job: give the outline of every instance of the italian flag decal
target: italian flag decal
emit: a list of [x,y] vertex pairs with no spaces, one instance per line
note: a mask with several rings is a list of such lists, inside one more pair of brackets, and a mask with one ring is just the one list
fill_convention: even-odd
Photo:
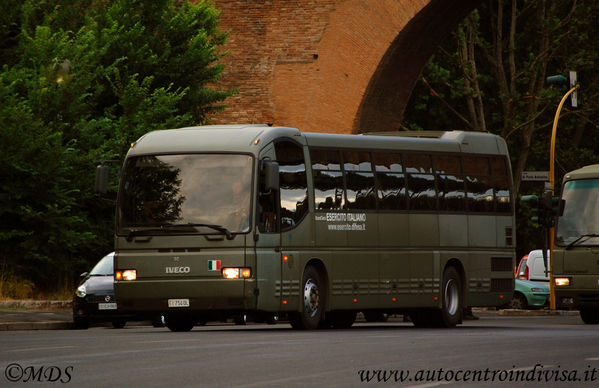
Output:
[[220,271],[221,269],[221,260],[209,260],[208,263],[208,271]]

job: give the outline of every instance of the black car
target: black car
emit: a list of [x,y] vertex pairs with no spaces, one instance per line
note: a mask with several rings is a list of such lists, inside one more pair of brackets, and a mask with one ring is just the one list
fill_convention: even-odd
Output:
[[114,296],[113,261],[114,257],[114,251],[105,256],[95,265],[91,271],[81,274],[82,282],[77,288],[73,300],[73,320],[75,328],[80,329],[88,329],[90,322],[112,322],[113,328],[123,328],[126,324],[127,320],[131,320],[135,316],[120,314],[117,309],[117,303]]

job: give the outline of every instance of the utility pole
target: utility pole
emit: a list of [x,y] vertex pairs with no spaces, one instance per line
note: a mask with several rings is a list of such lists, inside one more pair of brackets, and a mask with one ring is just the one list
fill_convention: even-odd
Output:
[[[547,84],[564,84],[569,85],[570,88],[562,98],[556,111],[553,124],[550,149],[550,156],[549,179],[551,192],[551,196],[554,196],[555,180],[554,164],[555,156],[555,145],[558,120],[563,106],[567,98],[571,96],[572,107],[577,107],[577,89],[579,89],[580,85],[577,81],[577,76],[575,71],[569,71],[569,79],[562,75],[547,77]],[[555,291],[553,269],[553,261],[554,226],[552,224],[549,229],[550,271],[550,307],[552,310],[556,310]]]

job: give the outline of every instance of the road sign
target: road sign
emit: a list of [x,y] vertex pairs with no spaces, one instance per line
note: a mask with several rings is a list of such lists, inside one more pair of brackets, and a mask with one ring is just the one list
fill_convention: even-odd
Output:
[[522,174],[522,181],[548,181],[549,179],[549,171],[523,171]]

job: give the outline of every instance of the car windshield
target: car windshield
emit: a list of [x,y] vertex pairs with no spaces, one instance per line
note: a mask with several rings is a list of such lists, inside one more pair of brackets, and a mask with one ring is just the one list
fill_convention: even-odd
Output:
[[558,220],[556,236],[556,243],[562,246],[564,245],[569,246],[570,244],[583,246],[594,245],[599,245],[599,224],[597,221],[599,218],[599,179],[588,179],[586,180],[577,180],[569,181],[564,185],[562,197],[565,202],[563,213]]
[[125,234],[145,228],[152,233],[216,233],[249,232],[250,201],[253,158],[249,155],[233,154],[184,154],[180,155],[150,155],[128,158],[122,177],[118,207],[119,234]]
[[89,274],[91,276],[113,276],[113,253],[111,253],[102,258],[92,269]]

